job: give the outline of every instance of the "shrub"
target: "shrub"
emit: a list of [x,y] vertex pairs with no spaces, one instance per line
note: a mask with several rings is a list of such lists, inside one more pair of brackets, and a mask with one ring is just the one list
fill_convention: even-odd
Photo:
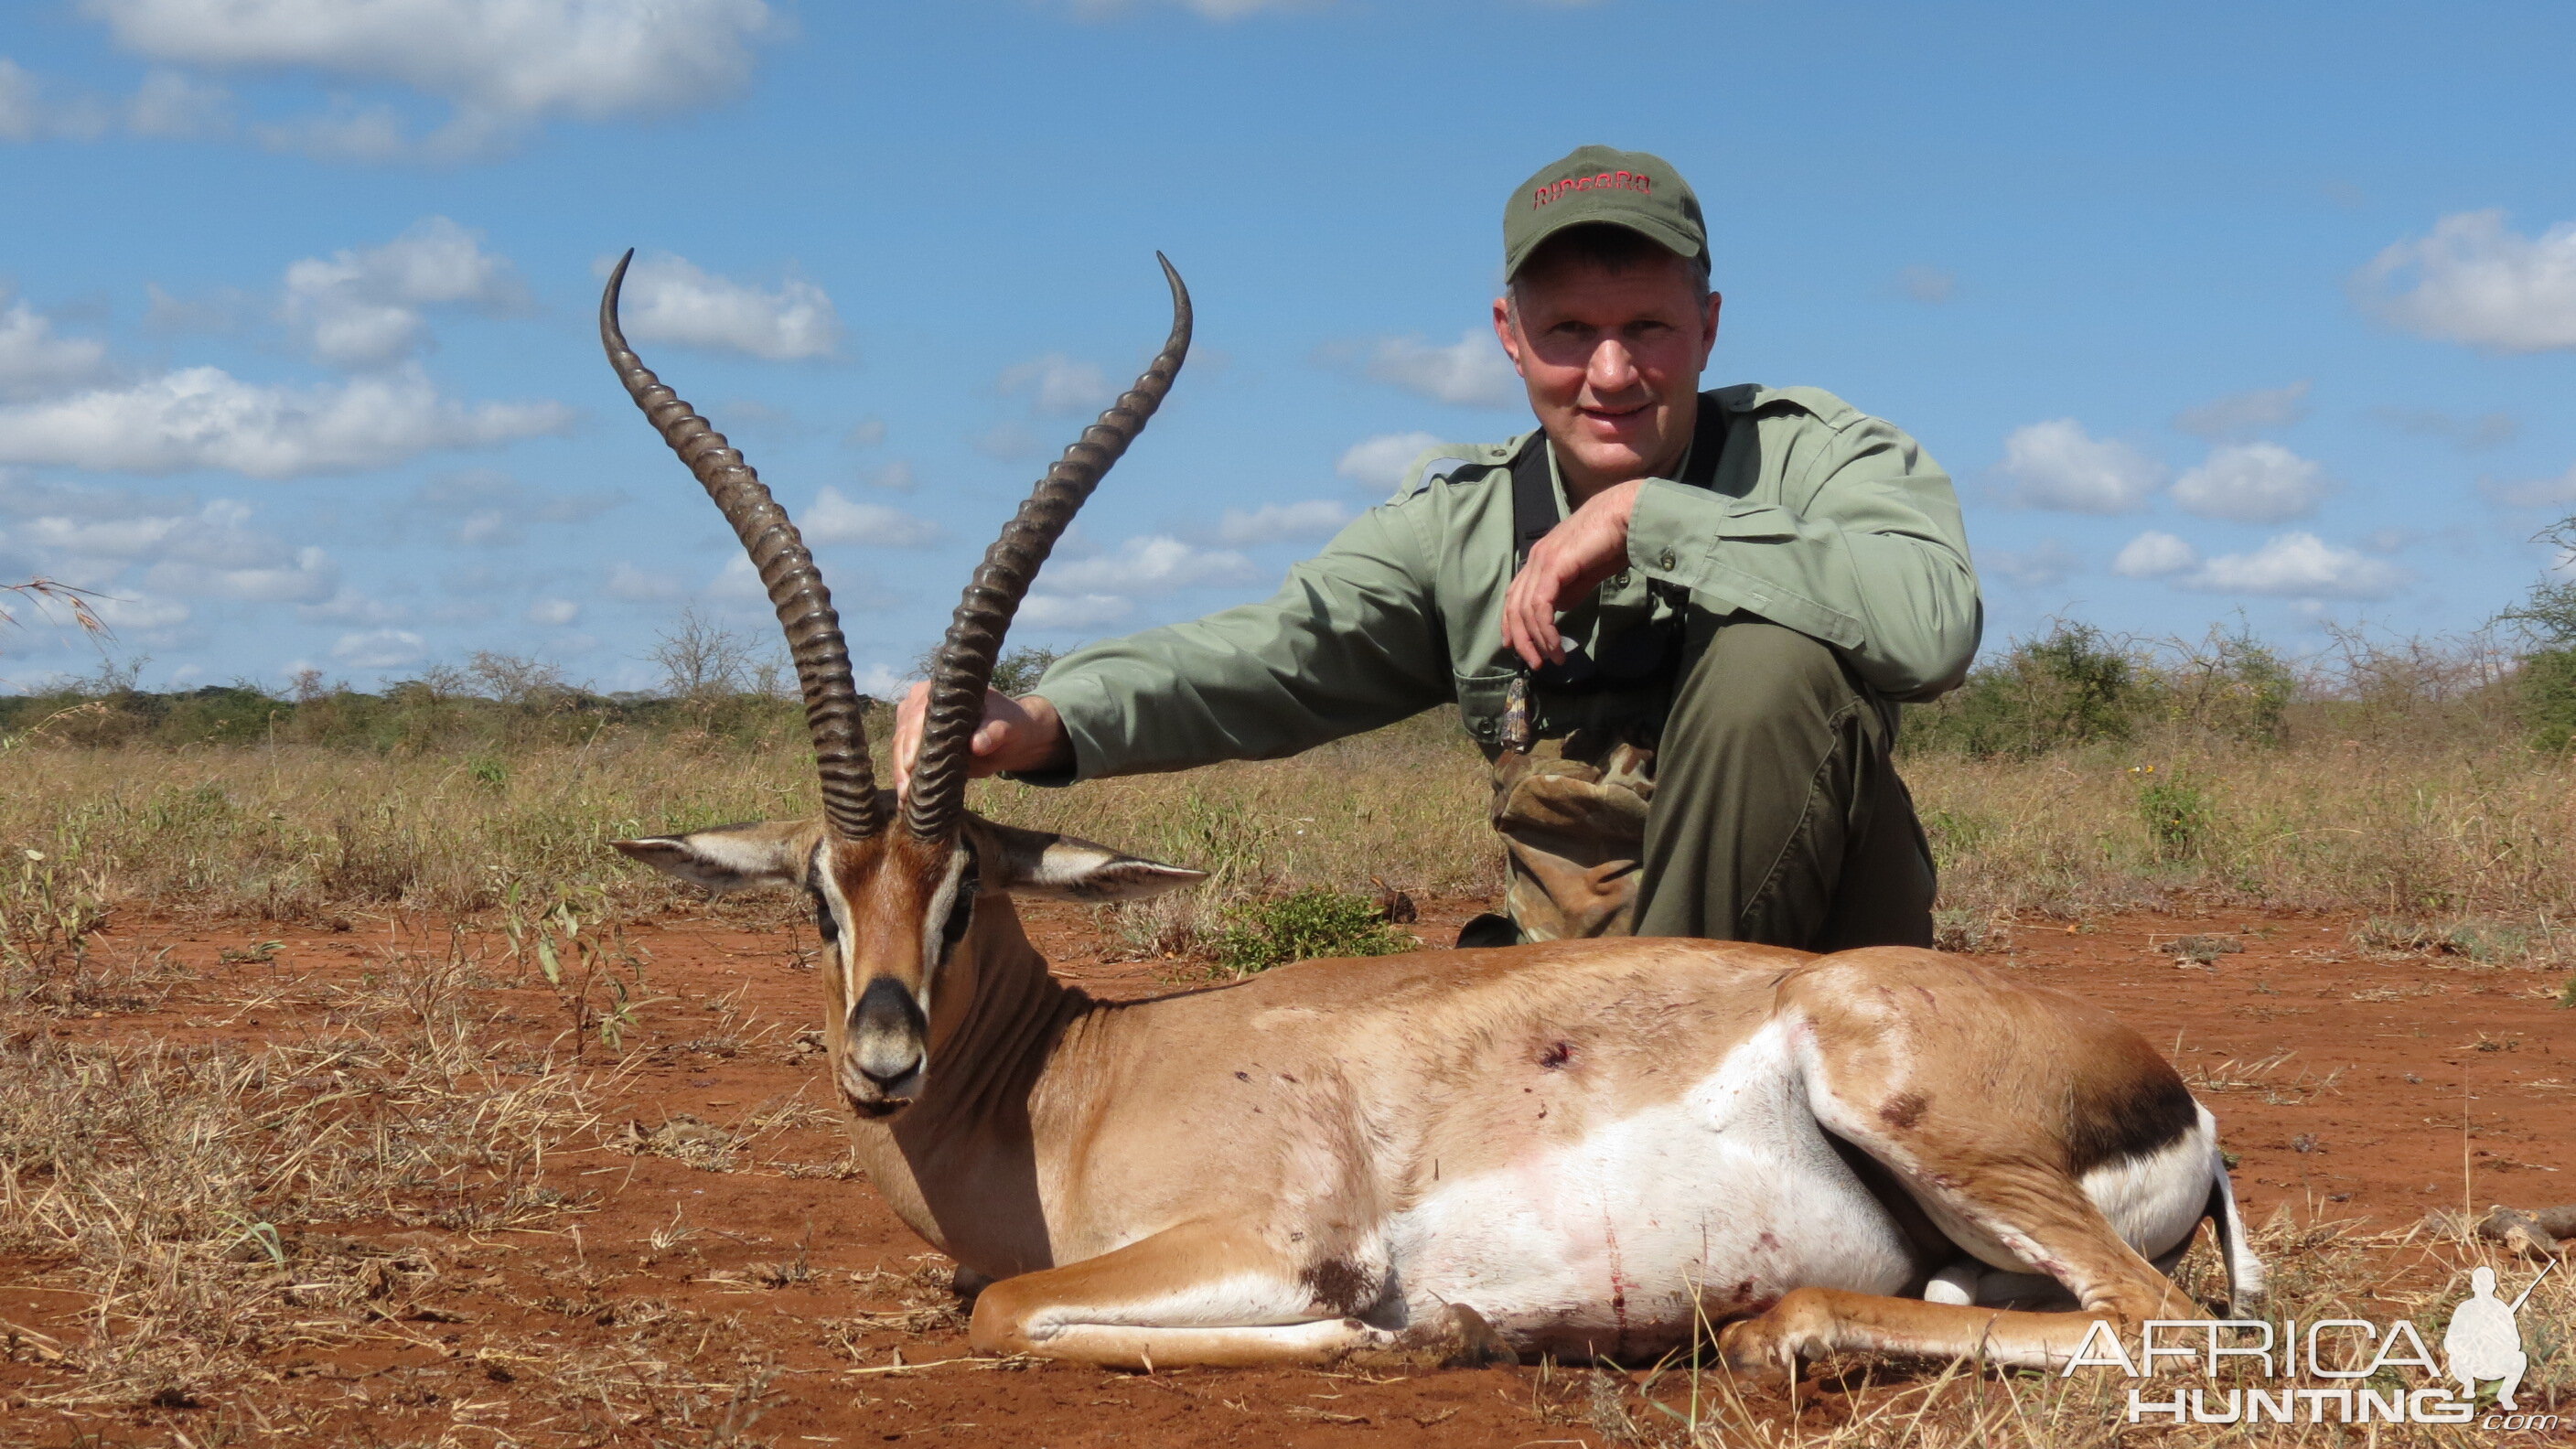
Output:
[[2172,863],[2186,861],[2200,856],[2211,830],[2214,814],[2210,800],[2203,792],[2168,773],[2160,776],[2152,764],[2131,771],[2139,782],[2138,809],[2147,829],[2152,852],[2157,860]]
[[1212,952],[1219,965],[1238,977],[1297,960],[1319,957],[1371,956],[1413,950],[1420,942],[1387,924],[1376,901],[1361,895],[1314,887],[1275,899],[1246,903],[1227,910],[1225,928],[1217,935]]
[[2091,625],[2059,621],[2044,638],[2017,643],[2000,662],[1974,670],[1960,689],[1938,702],[1912,711],[1908,727],[1923,747],[1951,749],[1977,757],[2030,758],[2064,746],[2129,738],[2156,699],[2153,681],[2143,675],[2127,651]]
[[2553,752],[2565,751],[2576,744],[2576,646],[2543,649],[2524,657],[2516,679],[2521,713],[2536,747]]

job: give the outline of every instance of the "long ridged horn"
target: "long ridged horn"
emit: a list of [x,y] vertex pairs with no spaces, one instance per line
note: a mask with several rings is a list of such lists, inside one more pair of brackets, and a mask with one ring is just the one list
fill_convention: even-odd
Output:
[[904,805],[905,824],[918,839],[937,840],[955,828],[962,814],[969,762],[969,741],[982,720],[984,698],[1008,626],[1050,550],[1104,475],[1140,433],[1169,390],[1187,354],[1194,319],[1188,292],[1177,271],[1157,252],[1172,295],[1173,323],[1163,348],[1129,390],[1112,403],[1047,472],[989,550],[963,594],[934,666],[921,744]]
[[617,315],[622,282],[634,254],[631,248],[613,268],[601,300],[599,326],[608,358],[631,397],[719,507],[745,547],[786,634],[801,688],[817,765],[826,822],[834,836],[855,841],[875,834],[887,823],[879,809],[863,718],[864,704],[855,686],[845,641],[827,587],[791,519],[727,439],[660,380],[627,345]]

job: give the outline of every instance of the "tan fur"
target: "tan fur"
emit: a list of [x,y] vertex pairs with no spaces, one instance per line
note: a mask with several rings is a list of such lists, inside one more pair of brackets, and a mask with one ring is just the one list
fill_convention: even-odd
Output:
[[[1468,1301],[1410,1324],[1387,1321],[1388,1225],[1453,1182],[1502,1172],[1675,1099],[1761,1030],[1785,1028],[1818,1123],[1865,1154],[1909,1201],[1891,1205],[1924,1242],[1923,1275],[1950,1249],[1921,1225],[1927,1219],[2057,1277],[2082,1305],[2078,1314],[2013,1313],[1801,1287],[1772,1302],[1735,1300],[1722,1283],[1692,1285],[1706,1314],[1725,1320],[1728,1358],[1749,1369],[1841,1349],[2044,1365],[2071,1352],[2092,1317],[2195,1316],[2169,1282],[2124,1242],[2079,1186],[2084,1154],[2122,1141],[2122,1112],[2181,1092],[2170,1067],[2134,1035],[2091,1006],[1929,952],[1883,948],[1823,957],[1747,944],[1631,939],[1297,963],[1232,985],[1132,1003],[1100,1003],[1050,977],[1007,896],[1047,871],[1050,894],[1106,896],[1165,887],[1189,873],[969,817],[960,845],[926,844],[896,831],[863,842],[826,841],[806,826],[740,827],[721,841],[626,842],[620,848],[672,870],[674,854],[769,847],[784,883],[819,889],[841,921],[841,958],[823,975],[836,1080],[853,1108],[855,1148],[877,1190],[925,1240],[992,1280],[972,1318],[975,1347],[1115,1364],[1326,1362],[1352,1354],[1467,1363],[1509,1354]],[[899,1100],[846,1064],[853,1004],[881,979],[925,1002],[924,1066]],[[978,877],[969,926],[942,963],[932,908],[959,850],[971,851]]]

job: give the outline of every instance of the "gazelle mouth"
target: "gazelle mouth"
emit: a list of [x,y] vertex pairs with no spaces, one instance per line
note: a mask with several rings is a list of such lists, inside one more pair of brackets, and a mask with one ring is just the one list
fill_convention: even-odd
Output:
[[860,1117],[872,1120],[880,1120],[894,1115],[912,1105],[912,1098],[907,1097],[862,1101],[850,1099],[849,1104],[854,1112]]

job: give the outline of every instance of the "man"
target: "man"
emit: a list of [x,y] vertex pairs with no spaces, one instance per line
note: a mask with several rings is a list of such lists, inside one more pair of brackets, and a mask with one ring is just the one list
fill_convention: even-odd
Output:
[[[1494,767],[1493,817],[1510,861],[1503,915],[1473,922],[1461,944],[1632,934],[1738,939],[1820,950],[1932,941],[1930,853],[1891,761],[1899,701],[1932,697],[1958,683],[1975,651],[1983,617],[1951,482],[1907,435],[1821,391],[1742,385],[1698,393],[1719,321],[1701,209],[1689,186],[1660,157],[1587,146],[1530,178],[1507,203],[1504,296],[1493,303],[1493,326],[1525,384],[1540,430],[1501,444],[1440,450],[1418,461],[1393,499],[1353,523],[1267,602],[1087,647],[1057,662],[1025,699],[992,695],[974,745],[976,770],[1052,782],[1287,755],[1451,701]],[[914,756],[926,690],[903,701],[893,747],[899,770]]]

